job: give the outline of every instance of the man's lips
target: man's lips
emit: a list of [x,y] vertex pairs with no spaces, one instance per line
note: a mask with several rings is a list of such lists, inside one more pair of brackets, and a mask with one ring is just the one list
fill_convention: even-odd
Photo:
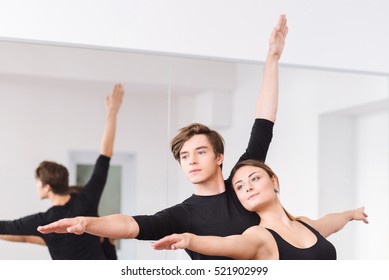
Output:
[[196,173],[202,170],[200,169],[194,169],[189,171],[191,172],[189,173]]

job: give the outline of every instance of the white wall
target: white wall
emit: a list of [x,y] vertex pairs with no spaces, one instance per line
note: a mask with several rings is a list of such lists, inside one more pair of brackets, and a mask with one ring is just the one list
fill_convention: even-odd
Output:
[[358,150],[356,171],[357,177],[357,189],[356,200],[358,205],[365,206],[368,213],[370,223],[368,227],[360,227],[354,232],[356,244],[364,244],[364,246],[358,246],[355,251],[356,258],[363,259],[382,259],[389,260],[389,240],[388,236],[389,228],[389,183],[388,172],[389,168],[388,159],[389,151],[388,147],[389,139],[388,135],[389,119],[388,110],[376,110],[357,117],[356,121],[357,125],[356,138],[357,136],[356,150]]
[[0,37],[8,39],[47,42],[54,44],[68,44],[101,48],[110,48],[172,54],[251,61],[263,61],[267,50],[266,42],[279,14],[284,12],[288,16],[290,29],[288,40],[288,49],[283,58],[283,63],[319,67],[389,73],[389,52],[389,41],[386,35],[389,18],[385,15],[389,9],[389,3],[385,0],[346,0],[330,1],[312,0],[278,1],[256,0],[215,0],[211,1],[205,0],[113,0],[109,1],[101,0],[66,0],[61,1],[39,0],[34,1],[22,0],[2,0],[0,12]]

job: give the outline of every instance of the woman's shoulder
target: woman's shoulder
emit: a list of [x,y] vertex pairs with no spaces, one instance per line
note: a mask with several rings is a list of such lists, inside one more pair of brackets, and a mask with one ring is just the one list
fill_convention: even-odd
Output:
[[259,225],[255,225],[257,226],[252,226],[250,227],[242,233],[246,236],[252,236],[259,240],[260,241],[266,241],[271,235],[269,231],[264,227]]

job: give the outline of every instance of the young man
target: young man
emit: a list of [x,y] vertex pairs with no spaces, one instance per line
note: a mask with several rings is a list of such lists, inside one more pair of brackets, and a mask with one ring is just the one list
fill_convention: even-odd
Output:
[[[173,233],[191,232],[200,235],[212,235],[223,236],[235,234],[240,234],[249,227],[259,223],[259,217],[254,213],[247,211],[240,203],[230,185],[231,179],[224,180],[221,167],[224,159],[224,146],[222,137],[216,132],[201,124],[192,124],[181,129],[178,134],[171,142],[171,148],[174,156],[179,162],[185,175],[193,184],[195,189],[193,195],[181,203],[152,215],[129,216],[120,214],[101,217],[78,217],[71,219],[65,219],[37,228],[42,233],[69,233],[82,234],[86,232],[91,234],[113,238],[135,238],[141,240],[156,240]],[[268,54],[266,60],[262,85],[256,106],[255,119],[247,149],[239,160],[250,159],[265,160],[268,148],[272,138],[272,131],[276,116],[278,100],[278,62],[282,53],[288,29],[285,16],[281,15],[270,37]],[[191,259],[222,259],[222,257],[207,256],[187,250]]]
[[106,104],[107,112],[105,125],[101,143],[100,154],[97,159],[91,178],[78,195],[71,195],[68,183],[68,171],[63,165],[49,161],[43,161],[37,168],[35,172],[36,182],[38,194],[41,199],[50,199],[52,206],[46,212],[38,213],[15,220],[9,221],[0,221],[0,234],[13,235],[22,235],[27,236],[32,235],[41,237],[48,248],[52,259],[73,260],[92,259],[90,260],[106,259],[100,242],[100,238],[96,236],[88,234],[84,234],[79,236],[73,235],[42,234],[36,230],[39,225],[50,223],[62,218],[84,215],[89,216],[98,216],[98,206],[107,178],[110,162],[113,152],[113,147],[115,135],[118,111],[121,105],[124,92],[121,85],[117,84],[114,88],[112,94],[106,97]]

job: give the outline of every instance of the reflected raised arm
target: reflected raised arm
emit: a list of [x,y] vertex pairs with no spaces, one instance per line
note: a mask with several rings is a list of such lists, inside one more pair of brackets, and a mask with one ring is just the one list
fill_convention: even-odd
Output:
[[122,103],[124,92],[121,84],[115,84],[114,88],[111,94],[107,96],[105,100],[107,111],[106,116],[106,120],[103,134],[102,138],[101,143],[100,153],[108,157],[112,157],[115,134],[116,131],[117,117],[118,112]]

